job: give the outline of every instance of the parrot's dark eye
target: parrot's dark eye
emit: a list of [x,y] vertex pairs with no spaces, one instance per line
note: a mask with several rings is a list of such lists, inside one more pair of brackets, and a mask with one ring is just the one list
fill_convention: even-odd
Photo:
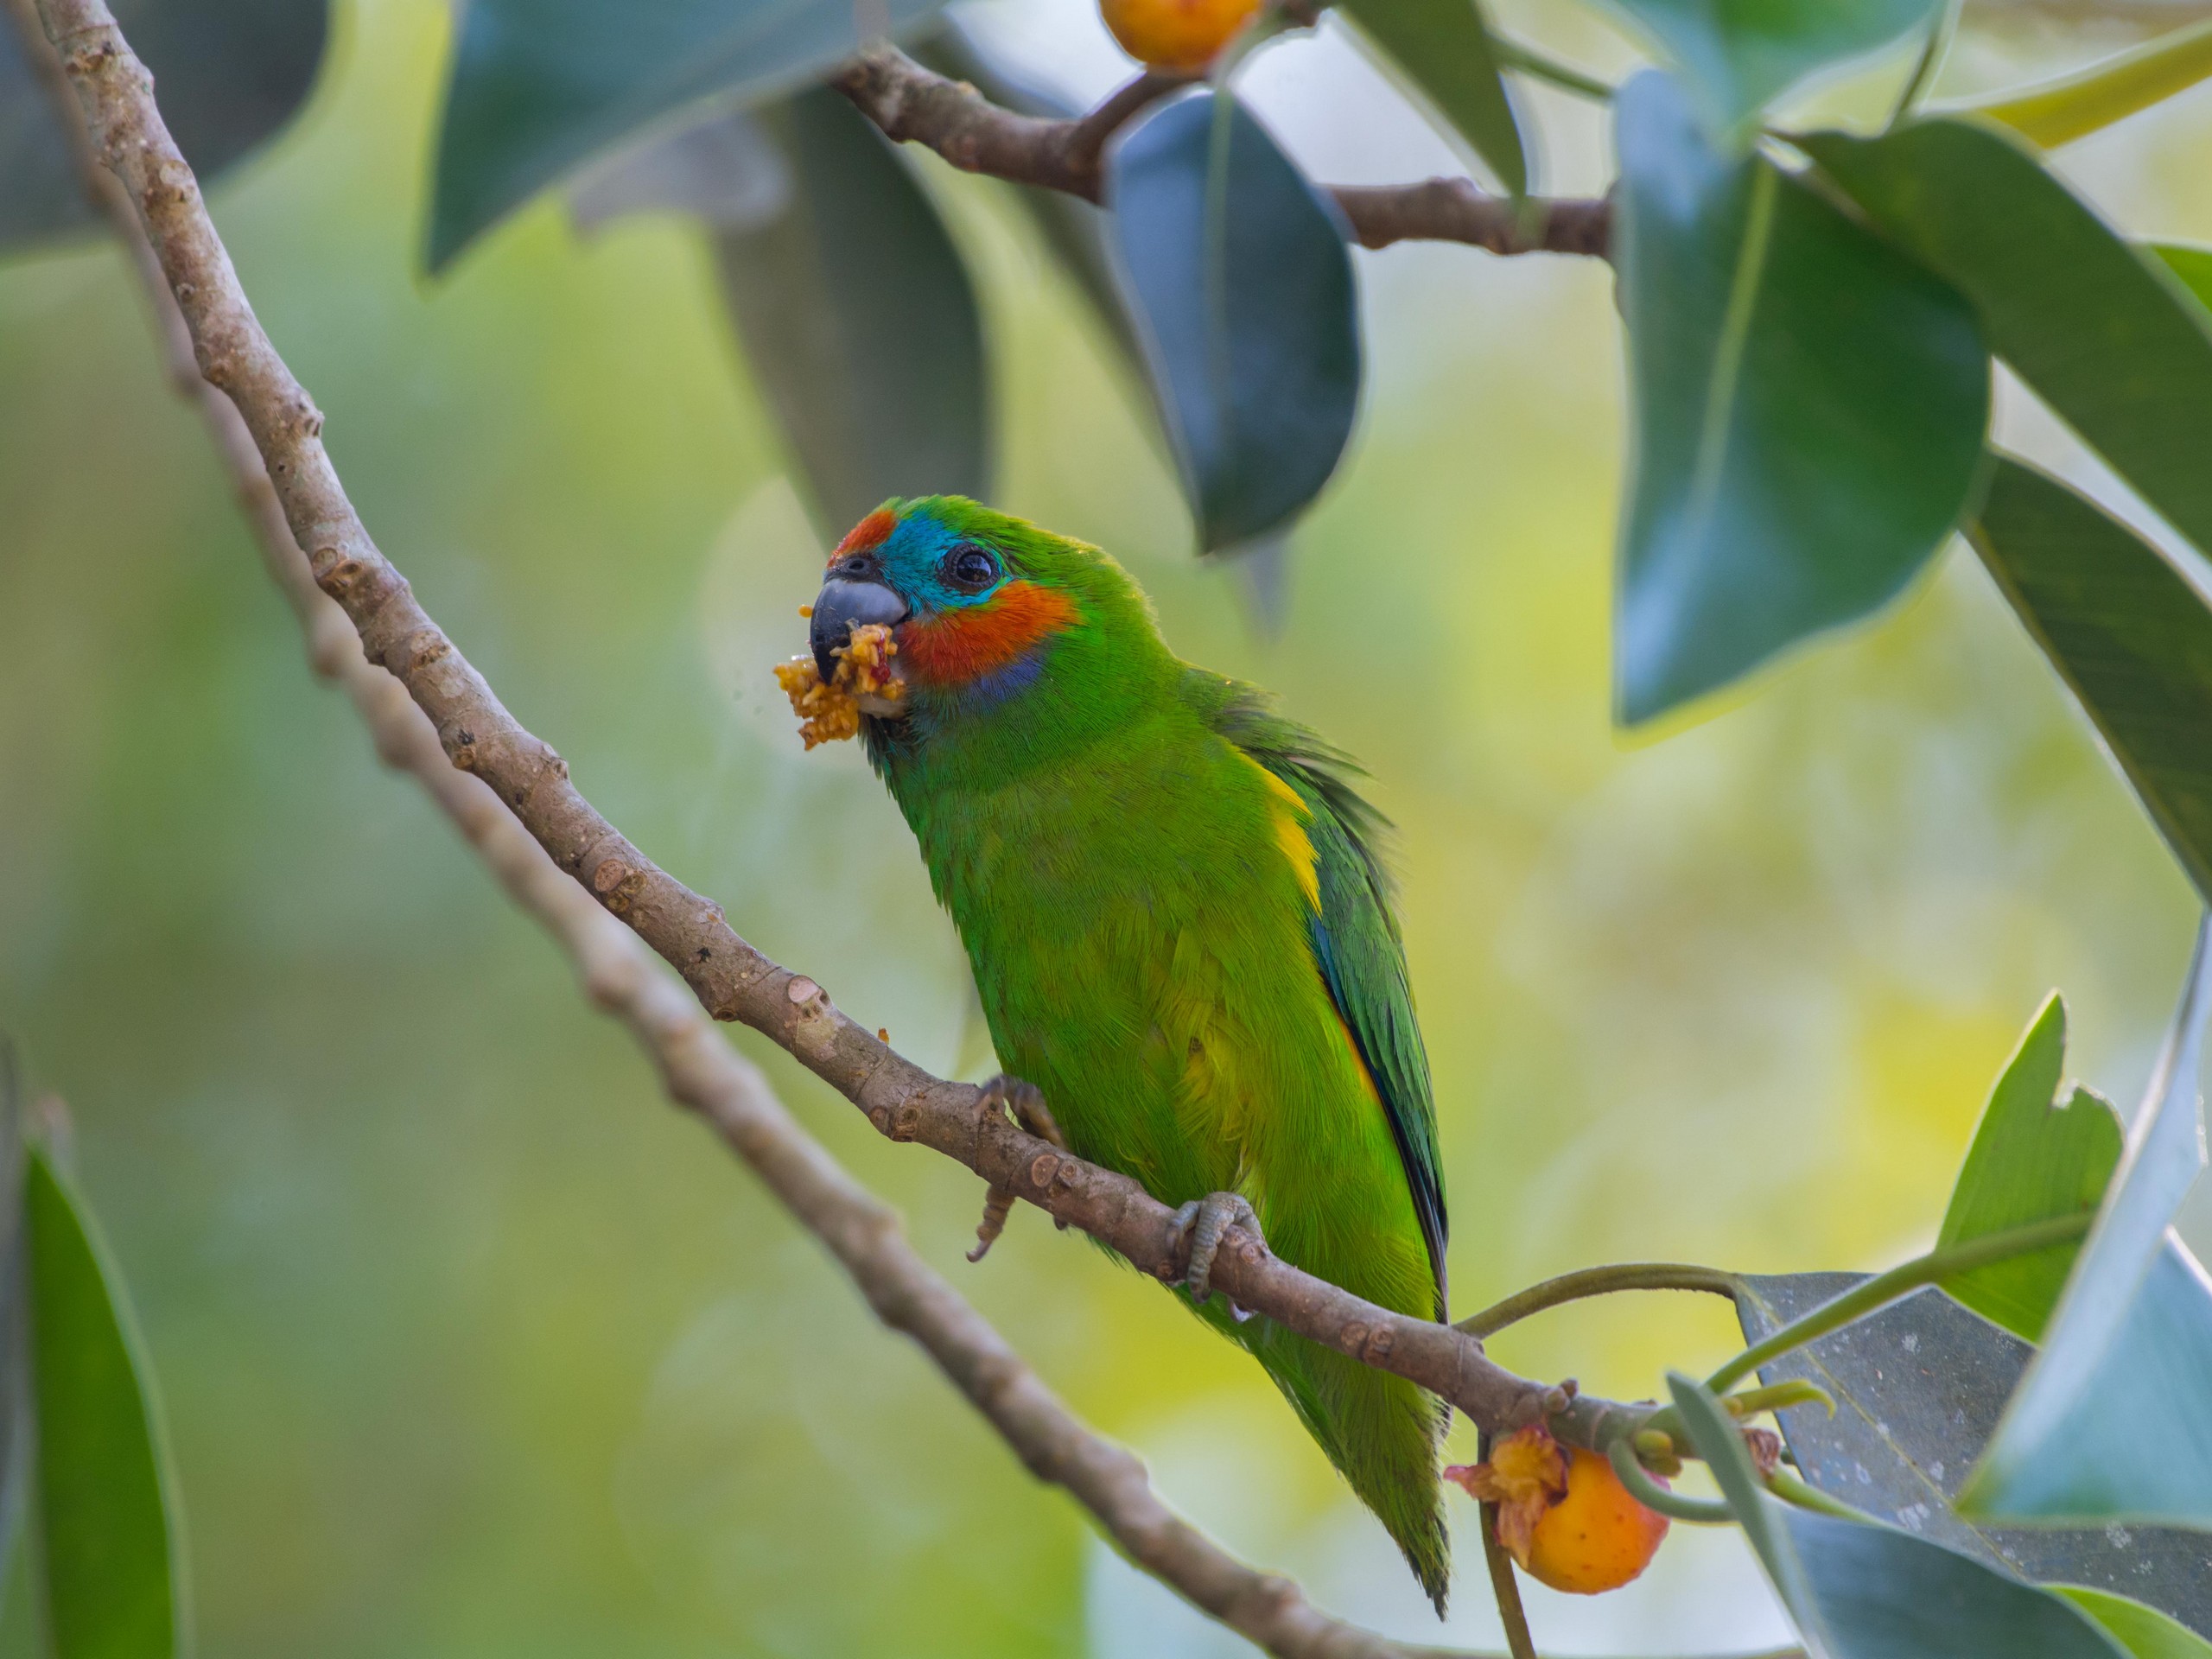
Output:
[[977,593],[988,587],[999,578],[1000,571],[999,562],[989,551],[973,544],[963,544],[954,549],[944,559],[942,569],[948,583],[963,592]]

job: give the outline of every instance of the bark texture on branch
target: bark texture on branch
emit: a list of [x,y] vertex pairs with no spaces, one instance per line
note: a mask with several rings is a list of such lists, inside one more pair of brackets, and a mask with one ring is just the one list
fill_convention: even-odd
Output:
[[[878,44],[856,54],[833,82],[876,126],[894,140],[920,143],[962,169],[1070,194],[1095,203],[1102,200],[1102,152],[1114,132],[1147,104],[1185,83],[1175,78],[1151,74],[1132,81],[1086,115],[1062,121],[1017,113],[990,102],[972,86],[938,74],[889,44]],[[1607,257],[1611,204],[1606,199],[1537,200],[1524,227],[1510,200],[1485,193],[1465,178],[1438,178],[1397,187],[1328,187],[1361,245],[1378,249],[1402,240],[1441,240],[1469,244],[1501,255],[1538,251]]]

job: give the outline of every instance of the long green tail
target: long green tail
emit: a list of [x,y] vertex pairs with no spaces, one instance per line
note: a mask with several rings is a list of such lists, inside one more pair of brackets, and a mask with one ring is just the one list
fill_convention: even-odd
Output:
[[1388,1530],[1441,1618],[1446,1608],[1450,1577],[1450,1547],[1439,1466],[1440,1442],[1449,1421],[1448,1407],[1414,1383],[1368,1366],[1257,1316],[1240,1325],[1228,1312],[1225,1298],[1217,1296],[1201,1313],[1208,1321],[1255,1355],[1339,1473]]

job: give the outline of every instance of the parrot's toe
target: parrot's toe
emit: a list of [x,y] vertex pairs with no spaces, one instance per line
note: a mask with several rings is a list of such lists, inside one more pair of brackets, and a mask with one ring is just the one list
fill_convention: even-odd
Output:
[[[1173,1213],[1177,1230],[1188,1237],[1188,1254],[1185,1280],[1195,1301],[1203,1306],[1212,1295],[1211,1272],[1223,1238],[1230,1227],[1243,1227],[1264,1249],[1265,1241],[1256,1214],[1247,1200],[1236,1193],[1220,1192],[1182,1205]],[[1241,1319],[1249,1316],[1231,1306]]]
[[[1068,1149],[1065,1137],[1037,1086],[1009,1074],[1000,1073],[982,1084],[976,1103],[979,1115],[986,1117],[1009,1113],[1024,1130],[1052,1143],[1064,1152]],[[977,1243],[965,1257],[970,1263],[980,1262],[1002,1232],[1016,1196],[1010,1188],[992,1186],[987,1193],[983,1216],[977,1230]],[[1056,1228],[1066,1225],[1055,1217]]]

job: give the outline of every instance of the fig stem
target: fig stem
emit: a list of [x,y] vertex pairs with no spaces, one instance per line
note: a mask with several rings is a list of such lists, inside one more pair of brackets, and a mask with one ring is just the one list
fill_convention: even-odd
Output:
[[1824,1492],[1788,1471],[1777,1469],[1766,1477],[1767,1485],[1774,1495],[1796,1506],[1838,1518],[1865,1523],[1874,1522],[1876,1518]]
[[1746,1349],[1711,1375],[1705,1386],[1714,1394],[1724,1394],[1732,1384],[1783,1355],[1873,1313],[1916,1289],[1985,1265],[2074,1240],[2087,1233],[2094,1212],[2082,1211],[1986,1236],[1920,1256],[1872,1278],[1815,1308]]

